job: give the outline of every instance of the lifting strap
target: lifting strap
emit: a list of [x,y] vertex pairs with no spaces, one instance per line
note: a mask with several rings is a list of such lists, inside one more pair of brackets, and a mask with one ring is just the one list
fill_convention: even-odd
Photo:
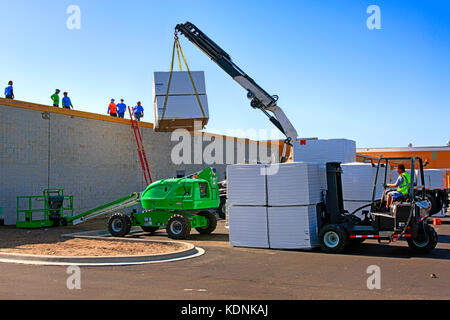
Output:
[[162,120],[164,119],[167,107],[167,105],[170,89],[173,74],[173,70],[175,54],[175,49],[177,50],[177,54],[180,67],[180,71],[182,71],[182,65],[181,61],[180,52],[183,59],[187,70],[198,102],[204,119],[206,115],[203,107],[197,90],[191,73],[182,49],[177,35],[175,33],[175,38],[174,43],[170,69],[170,73],[168,85],[165,98],[163,112],[161,119]]

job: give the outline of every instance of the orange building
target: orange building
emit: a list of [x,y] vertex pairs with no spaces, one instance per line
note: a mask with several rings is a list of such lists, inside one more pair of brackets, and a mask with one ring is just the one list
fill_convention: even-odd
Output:
[[[417,147],[395,148],[360,148],[356,150],[358,154],[377,158],[381,156],[386,157],[403,157],[414,156],[421,157],[424,161],[427,160],[429,161],[429,165],[427,165],[426,169],[442,169],[446,170],[447,177],[446,180],[447,184],[447,188],[450,188],[450,146],[443,146],[439,147]],[[359,161],[364,157],[358,157]]]

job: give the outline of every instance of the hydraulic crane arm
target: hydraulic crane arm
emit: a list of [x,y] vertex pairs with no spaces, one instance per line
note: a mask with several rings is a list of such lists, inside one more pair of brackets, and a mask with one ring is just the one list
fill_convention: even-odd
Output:
[[[176,26],[175,30],[185,36],[201,50],[207,55],[247,91],[247,96],[251,101],[251,106],[262,111],[269,119],[287,138],[286,143],[290,145],[296,140],[298,136],[297,132],[281,108],[277,106],[278,96],[272,96],[263,89],[234,63],[229,55],[192,23],[188,22]],[[269,112],[273,114],[272,116]]]

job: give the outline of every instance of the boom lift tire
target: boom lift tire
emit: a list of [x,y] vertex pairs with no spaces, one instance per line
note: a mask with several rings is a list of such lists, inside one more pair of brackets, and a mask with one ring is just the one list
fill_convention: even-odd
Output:
[[225,198],[221,198],[219,208],[217,210],[218,216],[222,219],[226,219],[226,200]]
[[169,237],[170,238],[177,240],[183,240],[188,238],[190,234],[191,230],[191,225],[189,219],[182,215],[176,214],[171,217],[168,219],[166,230]]
[[438,236],[434,228],[426,224],[425,223],[423,227],[425,232],[425,233],[415,239],[409,238],[408,237],[407,242],[409,247],[416,252],[421,253],[428,253],[432,251],[436,246],[438,242]]
[[330,224],[322,228],[319,234],[319,239],[322,250],[327,253],[340,253],[346,249],[349,243],[349,238],[346,232],[342,227],[338,225]]
[[116,213],[111,216],[111,217],[108,222],[108,229],[112,236],[117,237],[124,237],[130,232],[132,224],[130,217],[128,215],[121,213]]
[[143,226],[141,226],[141,229],[145,232],[150,233],[152,236],[158,229],[159,231],[159,227]]
[[210,234],[216,229],[217,225],[217,220],[216,216],[212,213],[208,211],[203,211],[198,214],[198,215],[203,216],[207,219],[208,223],[208,224],[206,227],[202,228],[196,228],[197,231],[201,234]]

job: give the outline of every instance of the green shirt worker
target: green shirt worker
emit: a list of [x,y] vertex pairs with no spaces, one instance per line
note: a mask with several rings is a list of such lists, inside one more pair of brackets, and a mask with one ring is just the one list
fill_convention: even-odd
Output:
[[55,107],[59,107],[60,99],[59,95],[60,91],[59,89],[56,89],[54,94],[51,97],[52,103],[53,101],[53,106]]
[[410,189],[411,177],[409,173],[405,171],[405,166],[402,164],[398,164],[397,171],[399,176],[395,184],[387,184],[387,187],[392,188],[397,188],[397,190],[389,192],[387,196],[386,208],[389,209],[393,202],[397,200],[401,200],[405,196],[409,194]]

